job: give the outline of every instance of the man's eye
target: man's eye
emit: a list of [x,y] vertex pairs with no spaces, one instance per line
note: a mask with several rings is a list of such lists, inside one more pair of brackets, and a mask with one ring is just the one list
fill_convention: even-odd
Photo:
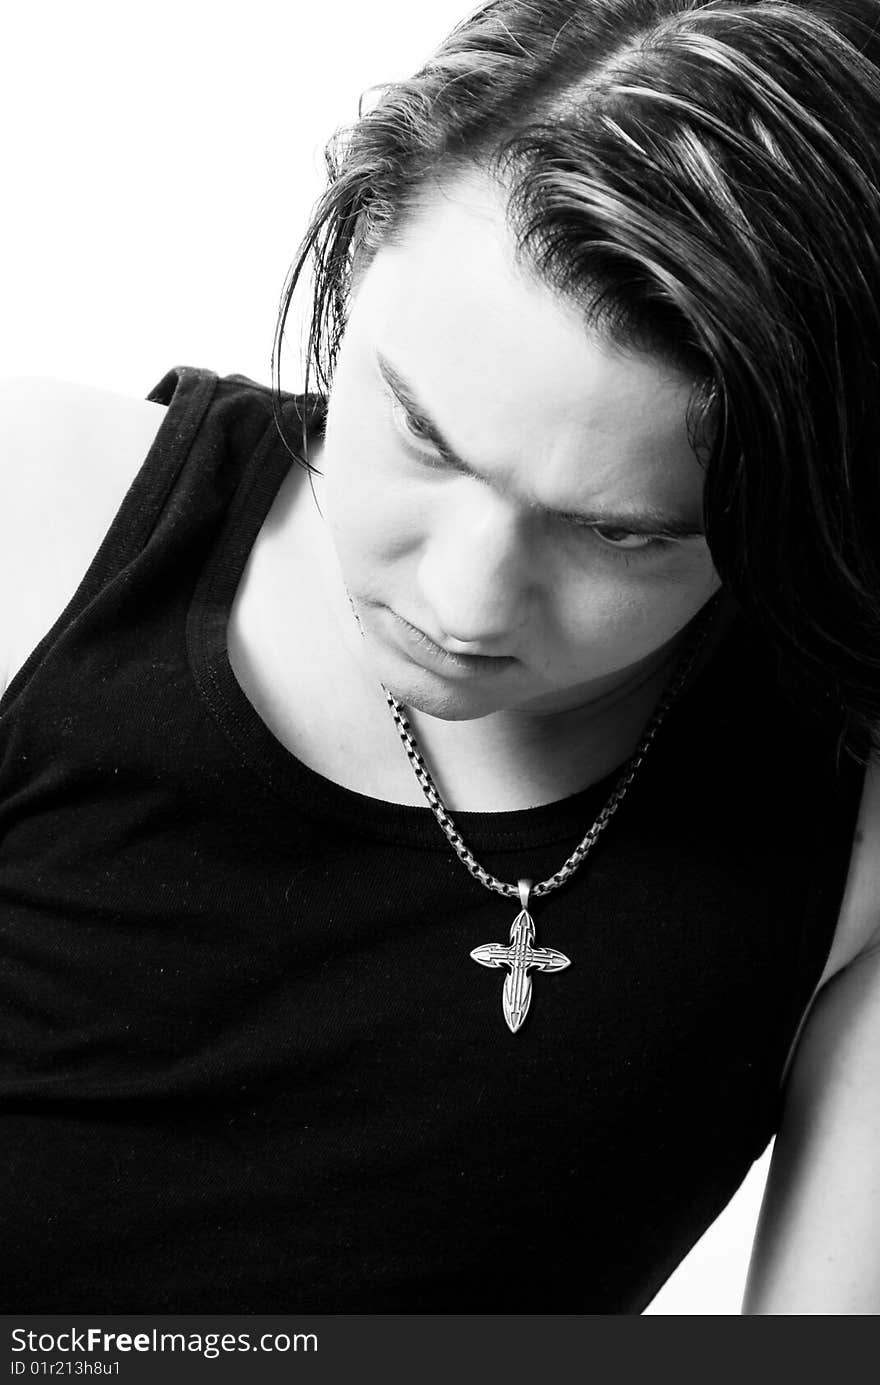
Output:
[[630,551],[636,551],[649,548],[663,543],[662,539],[649,535],[634,532],[621,528],[613,528],[606,526],[591,525],[591,529],[603,542],[614,548]]
[[392,418],[397,428],[406,438],[431,447],[435,446],[432,438],[424,429],[420,421],[411,414],[400,401],[392,397],[389,401],[389,407]]
[[615,553],[621,554],[625,558],[628,552],[643,557],[659,553],[666,548],[671,547],[675,540],[669,539],[649,533],[633,533],[631,529],[614,529],[607,525],[590,525],[589,527],[602,544]]

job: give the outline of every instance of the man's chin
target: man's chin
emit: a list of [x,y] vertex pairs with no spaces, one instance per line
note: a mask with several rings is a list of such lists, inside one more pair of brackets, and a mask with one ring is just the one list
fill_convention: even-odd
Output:
[[370,666],[378,683],[383,685],[404,708],[444,721],[468,721],[482,718],[502,710],[497,701],[478,689],[445,684],[426,673],[415,670],[408,676],[390,665],[390,661],[375,658],[370,660]]

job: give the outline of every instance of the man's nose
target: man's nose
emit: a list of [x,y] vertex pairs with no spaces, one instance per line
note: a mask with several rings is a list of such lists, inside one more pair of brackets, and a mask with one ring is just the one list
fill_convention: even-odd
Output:
[[536,575],[524,532],[523,518],[509,501],[476,482],[477,493],[462,494],[457,504],[440,504],[434,512],[429,535],[423,547],[418,570],[420,596],[439,627],[432,632],[454,653],[510,654],[516,636],[528,618],[536,593]]

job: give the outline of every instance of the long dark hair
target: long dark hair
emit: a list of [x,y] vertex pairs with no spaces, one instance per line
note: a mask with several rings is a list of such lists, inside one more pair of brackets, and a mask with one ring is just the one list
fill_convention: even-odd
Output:
[[517,253],[542,279],[582,307],[585,323],[624,345],[656,351],[688,370],[695,382],[690,418],[692,439],[707,464],[704,505],[708,541],[717,570],[738,607],[769,636],[791,678],[814,707],[838,716],[848,746],[864,755],[880,726],[880,0],[494,0],[464,19],[414,77],[384,87],[376,104],[326,146],[327,184],[285,283],[272,357],[273,377],[293,291],[308,260],[314,267],[305,382],[329,392],[352,284],[379,248],[400,235],[421,187],[473,166],[502,181]]

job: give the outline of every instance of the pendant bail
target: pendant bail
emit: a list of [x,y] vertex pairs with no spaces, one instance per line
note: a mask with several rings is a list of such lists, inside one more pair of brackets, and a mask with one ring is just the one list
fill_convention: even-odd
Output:
[[533,880],[529,878],[520,878],[518,882],[518,891],[522,909],[524,911],[528,911],[530,891],[533,885]]

